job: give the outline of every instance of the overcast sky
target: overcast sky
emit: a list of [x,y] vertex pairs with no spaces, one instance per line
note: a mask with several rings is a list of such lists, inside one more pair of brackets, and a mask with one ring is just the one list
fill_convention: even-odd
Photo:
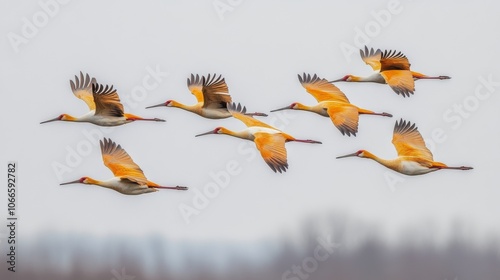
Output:
[[[376,225],[391,239],[404,229],[427,221],[439,230],[456,220],[469,221],[480,236],[500,229],[498,219],[500,190],[497,184],[498,165],[494,161],[498,154],[500,77],[497,54],[500,44],[498,5],[493,1],[466,3],[454,1],[243,1],[150,1],[71,1],[46,8],[34,1],[1,1],[0,15],[3,20],[0,39],[2,110],[2,162],[18,161],[20,236],[31,237],[46,230],[104,236],[117,234],[135,236],[159,233],[169,238],[194,240],[209,239],[254,240],[293,231],[306,216],[338,211]],[[245,129],[244,124],[235,119],[211,120],[174,108],[144,108],[170,99],[189,104],[196,103],[185,84],[190,74],[218,73],[225,77],[233,100],[247,106],[250,111],[268,112],[298,101],[312,106],[316,102],[298,83],[297,74],[305,72],[336,80],[346,74],[369,75],[372,69],[359,58],[358,49],[366,44],[371,47],[402,51],[409,59],[413,70],[430,75],[449,75],[453,79],[442,81],[417,81],[415,95],[409,98],[398,97],[387,85],[337,83],[354,105],[372,110],[390,112],[395,117],[360,116],[358,137],[343,137],[328,119],[308,112],[288,111],[262,118],[298,138],[323,141],[322,145],[287,143],[289,170],[284,174],[275,174],[263,161],[251,142],[219,135],[193,137],[221,125],[233,130]],[[78,117],[87,112],[85,104],[73,96],[68,82],[80,71],[91,74],[101,83],[115,85],[127,112],[145,117],[165,118],[165,123],[135,123],[103,130],[91,124],[58,122],[39,124],[64,112]],[[454,166],[466,165],[475,167],[472,171],[445,170],[422,176],[409,177],[392,172],[369,160],[354,158],[335,160],[336,156],[366,149],[384,158],[394,158],[396,154],[391,142],[394,123],[400,118],[415,122],[432,149],[435,160]],[[122,145],[149,179],[160,184],[190,186],[187,192],[164,191],[138,196],[127,196],[95,186],[78,185],[58,186],[63,182],[87,176],[103,180],[113,175],[102,163],[98,142],[101,134]],[[197,209],[192,200],[209,185],[219,184],[213,176],[225,177],[221,172],[228,173],[229,181],[204,209]],[[191,207],[197,211],[188,217],[181,214],[180,207]],[[5,201],[6,191],[1,191],[0,198]]]

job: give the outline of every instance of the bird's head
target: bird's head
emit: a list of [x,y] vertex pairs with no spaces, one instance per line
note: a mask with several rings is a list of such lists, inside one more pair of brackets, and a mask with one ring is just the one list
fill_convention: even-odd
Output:
[[52,119],[41,122],[40,124],[42,124],[55,121],[71,121],[75,120],[75,117],[73,117],[67,114],[62,114],[57,117]]
[[164,103],[166,107],[172,107],[174,104],[174,100],[168,100]]
[[195,137],[204,136],[202,135],[217,134],[227,134],[227,129],[223,127],[216,127],[216,128],[207,132],[196,135]]
[[274,112],[284,110],[290,109],[292,110],[296,110],[300,109],[300,108],[302,104],[298,103],[299,102],[295,102],[291,104],[291,105],[283,107],[284,108],[274,109],[276,110],[271,110],[271,112]]
[[59,184],[61,185],[76,184],[76,183],[87,184],[91,184],[93,180],[91,178],[87,177],[80,177],[82,178],[72,181]]
[[353,156],[364,158],[366,158],[368,154],[368,152],[364,150],[358,150],[358,151],[353,153],[341,156],[338,156],[337,159],[349,157],[355,157]]
[[146,107],[146,109],[151,108],[158,107],[162,107],[164,106],[169,107],[173,107],[175,105],[175,101],[173,100],[166,100],[168,101],[159,104]]

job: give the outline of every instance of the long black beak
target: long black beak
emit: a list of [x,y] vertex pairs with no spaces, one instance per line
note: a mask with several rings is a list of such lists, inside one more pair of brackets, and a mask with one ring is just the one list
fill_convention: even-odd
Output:
[[287,106],[285,107],[273,110],[269,111],[271,112],[273,112],[289,109],[291,109],[290,106]]
[[165,106],[165,103],[161,103],[159,104],[146,107],[146,109],[150,108],[159,107]]
[[39,123],[42,124],[46,123],[60,120],[58,116],[57,118],[52,119],[45,121]]
[[214,130],[212,130],[210,131],[196,135],[194,136],[197,137],[211,134],[215,134]]
[[356,152],[354,153],[353,153],[341,156],[336,157],[336,159],[339,159],[349,157],[357,156],[359,154]]
[[63,183],[59,184],[61,185],[66,185],[71,184],[80,183],[80,179],[74,181]]

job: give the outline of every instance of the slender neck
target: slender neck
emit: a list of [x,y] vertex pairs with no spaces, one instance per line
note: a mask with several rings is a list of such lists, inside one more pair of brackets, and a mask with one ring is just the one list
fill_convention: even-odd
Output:
[[357,76],[351,76],[350,79],[351,82],[376,82],[379,80],[377,79],[380,74],[378,73],[377,73],[370,76],[363,77]]
[[61,119],[61,121],[80,122],[90,122],[92,118],[93,118],[95,114],[95,110],[92,110],[87,113],[79,117],[75,117],[67,114],[63,114],[63,116]]
[[78,122],[83,122],[87,121],[85,119],[86,115],[85,115],[81,117],[76,117],[66,114],[65,113],[62,119],[61,117],[61,121]]
[[388,160],[380,158],[373,154],[367,151],[364,151],[363,153],[363,157],[371,159],[388,168],[393,170],[397,170],[398,166],[397,167],[397,162],[394,160]]
[[110,189],[117,190],[116,180],[112,179],[111,179],[107,181],[101,181],[90,178],[87,178],[84,183],[87,184],[97,185],[102,187]]
[[300,103],[297,103],[296,106],[296,108],[294,109],[299,110],[310,111],[314,111],[314,108],[312,106],[308,106]]
[[84,182],[84,184],[98,185],[100,186],[107,187],[106,184],[106,182],[101,181],[93,179],[94,178],[87,177]]
[[254,138],[253,134],[246,130],[240,131],[237,132],[226,129],[222,129],[222,134],[224,134],[238,138],[253,141],[254,139]]
[[312,112],[316,113],[323,116],[328,116],[328,115],[322,106],[317,105],[315,106],[308,106],[297,102],[295,110],[300,110]]
[[202,107],[197,104],[193,105],[187,105],[180,103],[176,101],[171,101],[170,104],[171,107],[179,108],[184,110],[192,112],[198,114],[202,113],[201,112],[200,108]]

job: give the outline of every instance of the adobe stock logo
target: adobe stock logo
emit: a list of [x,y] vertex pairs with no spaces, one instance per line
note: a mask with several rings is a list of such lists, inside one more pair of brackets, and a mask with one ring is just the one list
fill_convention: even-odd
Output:
[[357,25],[354,29],[353,45],[345,42],[341,42],[339,46],[344,56],[349,63],[353,54],[359,54],[359,49],[361,49],[365,46],[370,44],[373,38],[379,36],[383,29],[388,26],[391,22],[394,16],[400,14],[404,8],[401,4],[399,0],[391,0],[387,2],[387,8],[376,11],[371,11],[370,14],[373,19],[366,22],[361,30]]
[[291,269],[285,271],[282,275],[281,280],[302,280],[309,279],[312,274],[318,269],[320,264],[326,262],[331,255],[335,252],[335,250],[342,246],[338,243],[334,242],[331,235],[324,237],[317,237],[317,245],[314,249],[311,255],[305,257],[299,265],[295,264],[291,266]]
[[111,272],[114,277],[110,280],[134,280],[136,277],[132,275],[128,275],[126,272],[124,267],[123,266],[119,273],[116,269],[112,269]]
[[38,4],[41,9],[37,11],[32,15],[30,19],[26,17],[22,17],[22,26],[19,34],[14,32],[8,32],[7,37],[11,46],[17,54],[20,50],[20,46],[24,44],[28,44],[30,40],[36,37],[41,29],[45,27],[49,22],[50,19],[58,15],[61,9],[61,5],[65,5],[71,1],[69,0],[49,0],[45,1],[39,1]]
[[234,11],[234,9],[242,4],[243,0],[215,0],[213,3],[214,10],[215,10],[218,16],[221,21],[224,21],[225,17],[224,13],[225,15],[228,11],[230,13]]

